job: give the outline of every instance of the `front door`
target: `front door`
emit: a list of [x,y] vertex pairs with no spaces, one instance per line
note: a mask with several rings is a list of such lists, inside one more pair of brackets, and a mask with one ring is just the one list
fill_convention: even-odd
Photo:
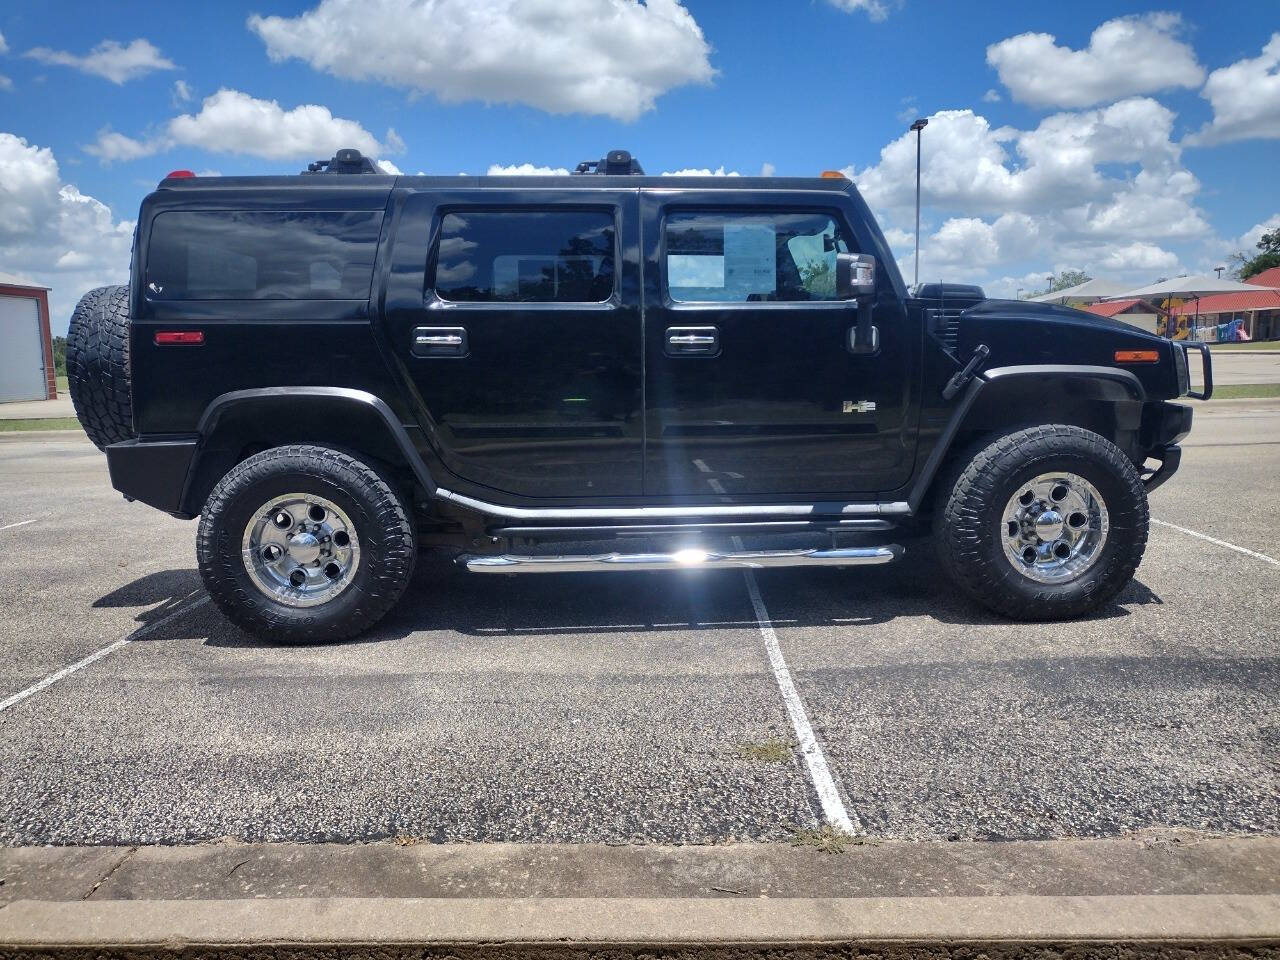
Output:
[[415,307],[388,309],[388,333],[416,394],[422,424],[441,462],[458,478],[516,498],[573,498],[575,502],[596,497],[636,496],[641,493],[641,348],[636,191],[548,191],[533,203],[529,191],[464,191],[409,197],[396,243],[413,243],[415,217],[426,221],[425,275]]
[[734,498],[860,495],[897,488],[909,479],[915,442],[906,420],[911,344],[901,303],[884,271],[879,271],[873,317],[879,344],[873,352],[858,352],[850,337],[858,317],[855,303],[835,299],[835,257],[838,252],[863,252],[838,206],[796,204],[793,196],[734,207],[719,190],[692,197],[645,190],[641,198],[645,259],[646,440],[645,493],[651,496]]

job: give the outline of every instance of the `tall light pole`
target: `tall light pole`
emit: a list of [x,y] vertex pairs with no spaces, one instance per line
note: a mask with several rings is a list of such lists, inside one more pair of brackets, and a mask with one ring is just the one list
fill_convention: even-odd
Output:
[[916,194],[915,229],[915,277],[914,282],[918,287],[919,281],[920,220],[921,182],[921,143],[922,131],[928,122],[928,118],[919,118],[911,125],[910,130],[917,132]]

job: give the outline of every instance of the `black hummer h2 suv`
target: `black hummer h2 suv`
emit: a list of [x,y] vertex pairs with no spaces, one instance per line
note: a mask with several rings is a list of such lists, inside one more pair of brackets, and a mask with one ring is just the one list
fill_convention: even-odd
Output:
[[1148,537],[1147,492],[1175,472],[1192,410],[1171,401],[1212,391],[1208,351],[1200,350],[1206,389],[1192,393],[1186,346],[1075,309],[987,299],[977,287],[930,283],[909,291],[868,208],[849,179],[647,177],[623,150],[562,177],[388,177],[350,150],[298,177],[168,177],[141,203],[129,284],[89,292],[72,316],[68,355],[71,392],[84,429],[106,451],[113,485],[125,495],[184,519],[199,516],[198,565],[213,599],[237,625],[283,643],[349,637],[377,622],[406,590],[420,546],[453,545],[464,568],[479,574],[888,564],[931,533],[943,565],[967,595],[1012,619],[1073,618],[1114,597],[1135,573]]

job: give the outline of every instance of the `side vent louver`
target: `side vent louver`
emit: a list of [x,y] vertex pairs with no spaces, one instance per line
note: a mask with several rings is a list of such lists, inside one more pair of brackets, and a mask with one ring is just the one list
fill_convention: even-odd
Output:
[[986,299],[985,294],[981,287],[972,285],[948,283],[926,283],[918,285],[912,292],[914,297],[922,302],[926,328],[954,357],[959,347],[959,335],[960,317],[963,312]]
[[934,336],[941,342],[948,351],[954,354],[958,348],[959,315],[972,304],[965,304],[925,310],[925,317],[928,329],[934,332]]

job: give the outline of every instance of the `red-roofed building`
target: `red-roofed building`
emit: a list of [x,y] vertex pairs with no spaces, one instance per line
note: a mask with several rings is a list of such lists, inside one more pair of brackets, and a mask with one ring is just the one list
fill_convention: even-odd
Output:
[[1266,287],[1280,288],[1280,266],[1267,269],[1256,275],[1243,281],[1250,284]]
[[1102,317],[1113,318],[1131,324],[1149,332],[1155,332],[1158,315],[1144,300],[1135,298],[1113,301],[1102,301],[1077,308]]
[[[1190,300],[1170,311],[1176,316],[1194,317],[1192,326],[1201,330],[1200,339],[1217,340],[1217,327],[1239,319],[1250,340],[1267,340],[1280,339],[1280,288],[1261,287],[1257,292],[1218,294]],[[1280,272],[1279,267],[1258,276]]]

